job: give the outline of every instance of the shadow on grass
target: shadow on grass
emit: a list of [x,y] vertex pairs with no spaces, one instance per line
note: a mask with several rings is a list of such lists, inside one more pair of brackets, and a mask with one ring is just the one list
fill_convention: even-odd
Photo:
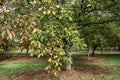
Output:
[[101,54],[103,55],[99,54],[95,54],[95,56],[94,57],[90,57],[88,58],[86,54],[74,54],[72,55],[73,59],[73,64],[72,65],[73,69],[78,70],[84,72],[88,72],[97,74],[95,73],[99,74],[97,73],[103,73],[107,74],[110,73],[108,74],[119,73],[120,75],[120,54]]
[[95,57],[113,57],[111,58],[116,57],[120,58],[120,54],[95,54]]
[[12,53],[4,54],[0,53],[0,61],[1,61],[12,59],[16,58],[15,59],[17,58],[26,57],[32,57],[28,54],[24,53]]

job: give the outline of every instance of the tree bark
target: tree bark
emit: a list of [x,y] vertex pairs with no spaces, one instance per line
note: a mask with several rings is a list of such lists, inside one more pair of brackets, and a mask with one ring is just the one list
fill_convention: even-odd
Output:
[[88,46],[87,52],[88,56],[88,60],[89,59],[90,53],[90,47]]
[[113,51],[113,47],[111,47],[111,54]]
[[[73,43],[72,45],[72,41],[69,46],[68,55],[67,55],[69,59],[73,58],[71,57],[72,53],[71,54]],[[66,71],[70,71],[72,68],[71,67],[71,63],[68,59],[66,62]]]
[[93,57],[95,53],[95,51],[97,47],[97,45],[95,45],[94,47],[93,45],[92,54],[91,56]]
[[118,46],[118,50],[120,51],[120,46]]
[[103,46],[101,46],[101,56],[103,53]]
[[8,50],[8,44],[6,43],[2,45],[3,47],[3,54],[6,55]]
[[[70,71],[71,69],[71,63],[68,59],[66,62],[66,71]],[[68,53],[68,58],[71,58],[71,52]]]
[[91,56],[93,57],[95,53],[95,52],[94,48],[92,51],[92,55]]
[[29,52],[29,48],[26,49],[26,54],[30,53]]

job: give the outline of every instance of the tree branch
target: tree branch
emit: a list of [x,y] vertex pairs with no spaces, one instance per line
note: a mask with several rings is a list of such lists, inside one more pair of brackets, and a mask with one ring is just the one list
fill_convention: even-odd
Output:
[[95,24],[103,24],[116,21],[120,21],[119,19],[113,19],[109,20],[103,20],[103,21],[91,22],[80,24],[81,27],[78,28],[81,29],[85,27],[85,26],[89,26]]
[[118,2],[114,2],[114,3],[103,8],[96,8],[96,7],[90,10],[86,11],[86,15],[87,14],[94,11],[105,11],[105,10],[110,8],[116,5],[117,3],[118,5]]

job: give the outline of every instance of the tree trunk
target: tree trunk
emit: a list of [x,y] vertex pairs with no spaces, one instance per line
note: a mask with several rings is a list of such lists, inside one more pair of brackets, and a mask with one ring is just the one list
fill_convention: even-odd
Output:
[[111,47],[111,54],[113,51],[113,47]]
[[8,45],[3,45],[3,54],[6,55],[8,50]]
[[26,49],[26,54],[30,53],[29,52],[29,48]]
[[101,56],[103,53],[103,47],[101,47]]
[[[71,63],[68,59],[68,61],[66,61],[66,71],[70,71],[71,69]],[[68,53],[68,58],[71,58],[71,52]]]
[[[73,43],[72,45],[72,41],[69,46],[69,48],[68,55],[67,55],[69,59],[73,58],[70,56],[73,54],[71,54]],[[71,63],[68,59],[66,62],[66,71],[70,71],[71,69]]]
[[88,60],[89,59],[90,53],[90,47],[88,46],[87,52],[88,56]]
[[94,47],[93,45],[92,54],[91,56],[93,57],[95,53],[95,51],[97,47],[97,45],[95,45]]
[[118,50],[120,51],[120,46],[118,46]]
[[20,49],[22,54],[22,51],[25,49],[21,47]]
[[95,52],[94,48],[92,51],[92,55],[91,56],[93,57],[95,53]]

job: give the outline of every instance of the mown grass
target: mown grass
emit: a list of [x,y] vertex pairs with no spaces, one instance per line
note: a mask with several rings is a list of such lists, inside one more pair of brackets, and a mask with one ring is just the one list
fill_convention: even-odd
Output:
[[[62,80],[119,80],[120,70],[120,54],[97,54],[93,57],[87,57],[87,54],[81,53],[73,53],[72,57],[73,57],[72,71],[71,72],[67,72],[63,71],[60,73],[59,79]],[[36,72],[44,70],[45,70],[45,66],[47,65],[47,62],[45,58],[32,60],[33,59],[26,58],[26,60],[20,60],[16,58],[14,61],[14,59],[12,60],[7,59],[0,61],[0,76],[4,76],[5,74],[5,78],[7,76],[11,77],[12,75],[12,80],[52,80],[52,78],[48,76],[50,76],[50,75],[43,72],[41,75],[41,73],[37,73]],[[27,78],[19,78],[19,76],[15,76],[18,74],[22,74],[27,76]],[[35,74],[32,75],[31,73],[34,72],[36,73]],[[30,74],[31,75],[26,75],[26,73],[30,73]],[[32,78],[30,77],[34,75],[35,75],[34,78]]]
[[22,62],[15,63],[9,62],[11,63],[4,64],[0,64],[1,65],[0,68],[0,74],[9,74],[22,73],[29,71],[36,71],[42,69],[44,69],[42,68],[46,65],[42,63],[41,65],[39,62],[22,63]]
[[[109,67],[112,66],[110,67],[115,66],[120,66],[120,54],[104,54],[100,55],[102,54],[97,54],[93,57],[89,57],[85,54],[73,54],[73,65],[74,63],[73,67],[91,67],[89,66],[93,67],[97,67],[104,66]],[[84,59],[80,59],[83,57],[86,57]],[[92,64],[92,65],[89,64],[93,63]],[[93,64],[94,62],[94,66]],[[94,60],[91,60],[92,59]]]
[[4,62],[4,60],[0,62],[0,76],[1,74],[5,74],[9,75],[19,73],[23,73],[31,71],[36,71],[44,69],[44,68],[46,65],[45,61],[37,59],[35,60],[29,60],[29,57],[28,60],[18,60],[20,59],[16,60],[5,60]]
[[[78,70],[74,76],[76,76],[76,78],[71,78],[73,77],[72,75],[67,77],[69,77],[69,80],[75,79],[78,80],[119,80],[120,78],[119,79],[120,71],[120,54],[97,54],[93,57],[89,57],[88,59],[87,54],[82,54],[84,55],[75,53],[73,55],[73,63],[72,65],[73,69]],[[68,79],[64,77],[67,75],[63,75],[61,80],[65,80]]]

